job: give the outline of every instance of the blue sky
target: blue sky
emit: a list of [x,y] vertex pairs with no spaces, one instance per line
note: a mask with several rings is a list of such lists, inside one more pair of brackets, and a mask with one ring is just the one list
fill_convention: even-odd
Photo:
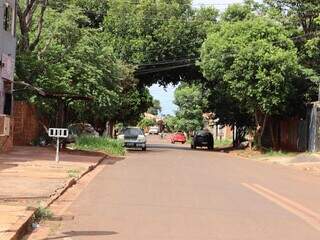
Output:
[[[162,112],[162,114],[169,114],[173,115],[175,113],[176,107],[173,103],[174,97],[174,93],[175,87],[173,86],[168,86],[165,90],[164,88],[157,85],[153,85],[150,89],[150,92],[153,97],[161,102]],[[200,4],[207,5],[212,5],[216,7],[218,9],[222,11],[230,4],[235,3],[240,3],[243,1],[241,0],[194,0],[193,3],[195,7],[199,7],[202,5]]]

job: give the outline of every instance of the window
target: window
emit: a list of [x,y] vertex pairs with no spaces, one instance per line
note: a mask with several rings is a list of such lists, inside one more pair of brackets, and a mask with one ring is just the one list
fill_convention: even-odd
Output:
[[4,8],[4,14],[3,23],[3,27],[5,31],[12,32],[12,27],[13,23],[12,25],[13,19],[12,14],[13,12],[11,6],[10,7],[9,3],[5,3]]

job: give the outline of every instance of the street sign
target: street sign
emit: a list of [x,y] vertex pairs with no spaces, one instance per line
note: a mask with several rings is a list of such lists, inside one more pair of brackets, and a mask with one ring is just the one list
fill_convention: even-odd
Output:
[[50,128],[49,131],[49,137],[62,138],[67,138],[69,134],[69,130],[68,129],[60,128]]
[[57,138],[56,151],[56,159],[55,157],[56,162],[59,162],[59,158],[60,142],[60,138],[67,138],[69,135],[69,130],[64,128],[50,128],[48,133],[49,137]]

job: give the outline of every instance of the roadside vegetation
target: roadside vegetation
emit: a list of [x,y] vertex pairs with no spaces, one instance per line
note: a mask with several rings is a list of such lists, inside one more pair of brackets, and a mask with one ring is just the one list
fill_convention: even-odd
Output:
[[163,86],[180,84],[175,94],[175,103],[178,107],[177,114],[168,118],[168,126],[172,131],[181,130],[188,132],[202,128],[202,113],[209,112],[214,113],[219,125],[237,126],[237,143],[244,141],[247,133],[251,132],[256,146],[261,150],[262,136],[268,131],[272,138],[272,147],[276,149],[277,142],[274,136],[273,118],[284,119],[292,117],[306,118],[306,103],[318,100],[318,87],[320,80],[320,14],[320,1],[312,0],[266,0],[262,1],[246,0],[242,3],[230,4],[224,12],[219,12],[214,4],[194,9],[191,0],[144,0],[138,1],[118,0],[56,1],[18,1],[18,47],[16,63],[16,82],[25,84],[16,84],[15,98],[35,104],[39,113],[47,127],[57,126],[64,117],[64,112],[56,110],[64,108],[51,98],[43,98],[44,92],[73,96],[71,100],[65,100],[63,106],[68,106],[68,124],[76,122],[89,122],[100,133],[105,132],[107,123],[111,126],[118,124],[147,126],[151,124],[141,119],[146,111],[157,115],[161,110],[158,101],[154,100],[149,92],[148,87],[157,83]]
[[292,157],[297,155],[298,153],[283,151],[280,150],[278,151],[270,149],[269,149],[262,151],[263,155],[263,156],[270,157]]
[[105,137],[84,136],[81,136],[77,138],[75,143],[73,147],[78,150],[95,151],[101,152],[115,156],[123,156],[126,152],[124,146],[123,148],[123,143],[118,140]]
[[52,219],[53,215],[52,211],[48,208],[44,207],[40,205],[36,210],[33,217],[33,222],[36,223],[40,223],[41,221],[48,220]]
[[231,139],[224,139],[222,140],[215,140],[214,144],[215,148],[220,148],[231,147],[233,143],[233,140]]

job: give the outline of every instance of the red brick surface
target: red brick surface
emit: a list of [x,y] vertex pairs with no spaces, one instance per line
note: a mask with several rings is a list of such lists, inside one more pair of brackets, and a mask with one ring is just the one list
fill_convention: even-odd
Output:
[[23,101],[16,101],[14,104],[14,111],[13,109],[14,117],[13,143],[15,145],[30,145],[32,141],[38,138],[40,129],[39,124],[39,119],[36,110],[35,106]]

